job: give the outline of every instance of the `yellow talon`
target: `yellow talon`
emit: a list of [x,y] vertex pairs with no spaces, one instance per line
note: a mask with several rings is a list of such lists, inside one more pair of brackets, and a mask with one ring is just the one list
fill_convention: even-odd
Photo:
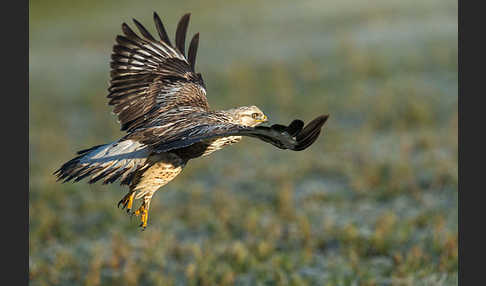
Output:
[[129,212],[130,211],[132,207],[135,194],[135,192],[130,192],[121,199],[118,203],[118,206],[119,208],[121,204],[123,209],[127,208],[127,212]]
[[133,213],[133,214],[137,216],[140,215],[141,217],[141,222],[140,226],[144,229],[146,228],[148,219],[148,210],[145,206],[145,202],[144,204],[143,202],[139,209]]
[[135,194],[134,191],[129,197],[127,205],[127,212],[129,212],[132,208],[134,198]]

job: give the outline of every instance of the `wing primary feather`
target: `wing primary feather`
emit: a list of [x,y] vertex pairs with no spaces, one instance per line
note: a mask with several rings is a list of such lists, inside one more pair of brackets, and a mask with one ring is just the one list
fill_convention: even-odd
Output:
[[156,42],[156,40],[145,28],[140,22],[135,19],[132,19],[135,24],[142,35],[147,39],[151,41]]
[[129,24],[123,23],[122,25],[122,29],[123,33],[127,36],[128,39],[133,40],[140,41],[144,41],[127,25]]
[[313,130],[306,138],[301,141],[298,141],[298,144],[294,146],[293,150],[298,151],[304,150],[305,149],[314,143],[314,142],[318,137],[320,133],[320,128],[316,128],[318,129]]
[[155,24],[160,38],[161,38],[161,40],[170,46],[172,46],[169,38],[166,31],[160,18],[156,12],[154,12],[154,16],[153,14]]
[[196,33],[193,37],[190,44],[188,54],[188,60],[191,66],[192,71],[194,72],[195,70],[196,57],[197,53],[199,38],[199,33]]
[[176,32],[176,47],[181,53],[181,54],[185,56],[185,40],[189,21],[191,13],[186,13],[188,14],[183,15],[178,24],[178,26]]
[[298,144],[294,148],[295,151],[300,151],[305,149],[314,143],[319,136],[323,125],[327,120],[330,115],[323,115],[316,118],[306,125],[303,130],[299,132],[299,133],[296,137]]
[[327,115],[323,115],[316,118],[306,125],[302,131],[297,135],[297,141],[302,141],[306,139],[312,132],[316,130],[320,130],[322,126],[327,120],[329,116]]
[[91,168],[87,168],[81,173],[80,173],[76,179],[74,179],[73,183],[75,183],[85,178],[86,177],[91,175],[92,173],[96,168],[94,167],[89,167]]

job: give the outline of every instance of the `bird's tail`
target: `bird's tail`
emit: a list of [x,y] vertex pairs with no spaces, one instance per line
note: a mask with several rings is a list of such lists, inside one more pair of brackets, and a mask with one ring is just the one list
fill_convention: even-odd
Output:
[[147,167],[146,161],[149,154],[147,146],[132,140],[122,140],[107,144],[95,146],[78,152],[78,156],[63,164],[54,174],[58,181],[63,180],[63,183],[71,180],[77,182],[87,177],[91,176],[88,183],[94,183],[103,178],[103,184],[111,183],[120,178],[121,184],[128,184],[131,180],[134,172]]

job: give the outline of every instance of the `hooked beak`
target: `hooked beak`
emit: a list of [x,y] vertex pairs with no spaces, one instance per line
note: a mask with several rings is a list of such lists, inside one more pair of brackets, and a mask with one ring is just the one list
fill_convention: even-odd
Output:
[[263,119],[257,120],[255,121],[260,122],[264,122],[268,121],[268,117],[265,115],[263,115]]

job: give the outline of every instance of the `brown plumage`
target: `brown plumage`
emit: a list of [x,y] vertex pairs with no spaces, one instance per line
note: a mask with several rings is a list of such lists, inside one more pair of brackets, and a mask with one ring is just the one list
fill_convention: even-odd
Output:
[[256,126],[268,119],[257,106],[242,107],[219,111],[211,110],[206,97],[206,89],[201,74],[195,72],[196,57],[199,40],[199,33],[195,34],[190,42],[187,57],[185,53],[185,40],[190,14],[183,15],[177,27],[174,47],[171,43],[159,16],[154,12],[154,22],[160,40],[155,39],[138,20],[133,20],[141,36],[137,35],[126,23],[122,24],[123,35],[117,35],[111,58],[111,79],[108,91],[109,105],[113,105],[113,111],[121,125],[121,130],[128,133],[116,142],[97,146],[78,152],[78,156],[65,163],[54,173],[59,180],[76,182],[88,177],[91,184],[101,180],[104,184],[118,181],[129,186],[129,192],[118,204],[131,211],[134,199],[142,199],[142,204],[133,214],[141,216],[141,227],[146,228],[151,198],[156,191],[178,175],[190,159],[208,155],[226,146],[240,141],[243,136],[254,137],[280,148],[297,151],[304,150],[316,140],[328,116],[321,115],[305,126],[301,120],[294,120],[287,126],[276,124],[270,127]]

